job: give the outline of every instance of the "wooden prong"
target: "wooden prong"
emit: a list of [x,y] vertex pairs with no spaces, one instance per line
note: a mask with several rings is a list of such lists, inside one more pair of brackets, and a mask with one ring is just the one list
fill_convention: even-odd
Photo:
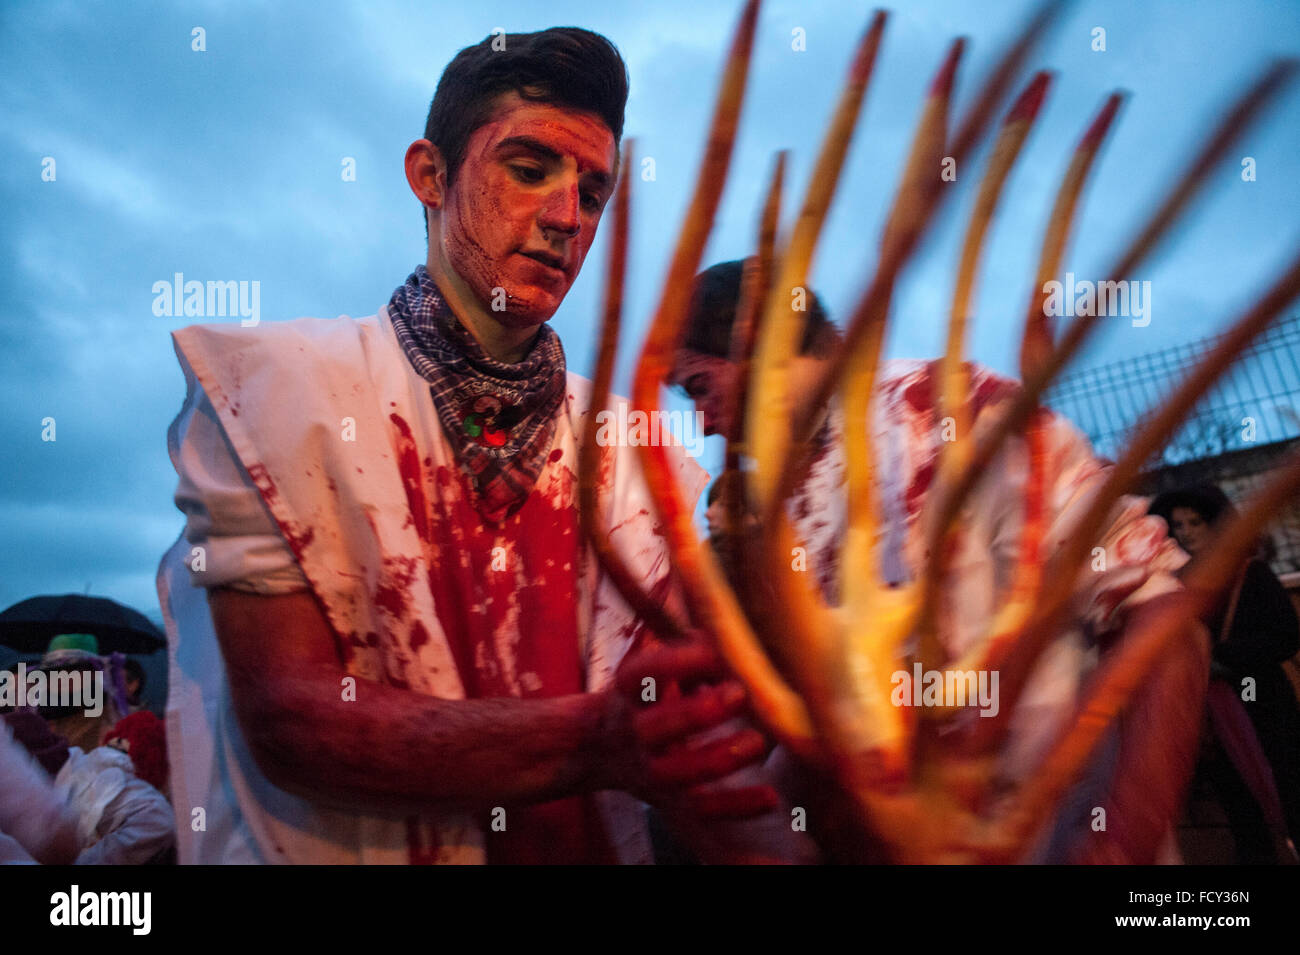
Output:
[[734,371],[734,385],[724,397],[724,419],[727,424],[724,474],[734,475],[723,488],[723,501],[726,517],[726,541],[730,549],[733,568],[739,566],[747,505],[746,477],[741,466],[746,407],[758,324],[771,282],[776,256],[776,244],[789,152],[784,149],[778,153],[760,219],[757,253],[745,266],[740,297],[732,330],[729,359]]
[[1059,276],[1065,248],[1072,230],[1080,197],[1096,158],[1123,100],[1123,95],[1118,92],[1111,94],[1091,123],[1077,147],[1058,190],[1043,241],[1033,288],[1030,297],[1020,355],[1020,376],[1023,381],[1038,373],[1050,354],[1056,332],[1044,308],[1047,297],[1047,284]]
[[[950,416],[955,420],[957,441],[964,447],[968,444],[970,423],[967,403],[968,379],[963,367],[964,344],[975,280],[987,233],[1008,175],[1017,158],[1043,102],[1051,77],[1048,72],[1039,72],[1023,92],[1008,114],[981,182],[963,246],[951,306],[946,348],[942,364],[942,387],[940,391],[940,416]],[[944,442],[940,451],[940,464],[951,461],[951,442]]]
[[941,155],[946,132],[948,105],[964,43],[960,38],[953,43],[930,88],[907,163],[881,240],[882,252],[880,269],[855,313],[846,345],[841,354],[848,508],[847,531],[841,558],[841,575],[850,618],[867,610],[864,581],[880,580],[877,553],[880,533],[874,486],[875,456],[870,436],[870,409],[896,267],[908,253],[908,244],[920,228],[927,193],[937,188]]
[[888,265],[894,274],[915,245],[934,205],[941,186],[941,163],[944,153],[950,107],[957,68],[965,51],[966,39],[959,37],[951,43],[949,50],[929,89],[895,200],[883,230],[881,242],[881,271]]
[[599,411],[607,408],[620,329],[628,247],[631,169],[634,155],[634,142],[630,139],[624,142],[620,179],[614,196],[601,332],[596,368],[578,461],[578,478],[580,522],[602,569],[638,618],[662,640],[682,639],[685,630],[664,608],[661,602],[653,599],[640,585],[612,544],[605,516],[600,504],[600,462],[602,451],[597,442]]
[[1050,561],[1043,575],[1047,584],[1036,600],[1038,611],[1019,639],[999,658],[989,662],[1001,672],[1001,693],[1004,705],[1013,708],[1040,653],[1056,632],[1077,588],[1079,575],[1118,498],[1135,483],[1143,466],[1160,450],[1210,387],[1229,369],[1238,356],[1281,312],[1300,292],[1300,259],[1299,255],[1266,294],[1229,329],[1210,353],[1196,367],[1171,396],[1162,401],[1131,442],[1118,463],[1114,465],[1073,529],[1065,548]]
[[[850,731],[842,728],[837,735],[859,751],[842,753],[839,766],[856,774],[857,779],[845,780],[846,786],[874,788],[886,780],[895,785],[911,777],[913,723],[910,712],[891,703],[892,678],[903,662],[902,644],[912,632],[911,591],[890,592],[877,582],[881,579],[878,555],[881,542],[875,475],[875,451],[869,425],[874,384],[882,341],[880,333],[865,336],[845,375],[842,393],[846,487],[846,528],[840,551],[839,584],[846,635],[838,651],[856,704],[852,709],[845,707],[841,720],[851,712],[861,725]],[[873,327],[883,331],[884,320],[876,322]]]
[[[1123,280],[1142,261],[1185,208],[1198,187],[1248,124],[1283,86],[1295,71],[1295,61],[1285,60],[1272,65],[1237,102],[1118,261],[1107,280],[1115,282]],[[980,438],[966,467],[950,486],[935,488],[935,526],[949,526],[972,489],[989,467],[1009,436],[1022,431],[1037,408],[1047,387],[1073,357],[1096,325],[1095,316],[1084,316],[1076,320],[1066,332],[1060,343],[1024,383],[1021,391],[990,429]]]
[[[1055,0],[1044,0],[1021,32],[1006,49],[992,72],[982,85],[973,105],[951,139],[945,153],[959,166],[985,133],[998,104],[1011,85],[1029,52],[1048,26],[1069,4]],[[786,458],[782,479],[778,484],[778,497],[784,497],[805,478],[810,461],[808,455],[801,452],[799,442],[810,438],[819,410],[824,406],[838,386],[843,373],[843,358],[836,358],[814,387],[808,411],[797,420],[793,429],[795,451]],[[842,355],[852,354],[856,349],[859,336],[872,334],[866,326],[873,321],[876,308],[870,307],[864,300],[873,295],[878,305],[884,291],[871,286],[850,322]],[[911,240],[913,244],[921,237],[937,206],[950,191],[936,188],[930,192],[917,234]],[[885,256],[876,271],[879,276]],[[899,269],[907,257],[904,253]]]
[[[1042,415],[1036,413],[1025,430],[1029,466],[1024,491],[1025,507],[1016,564],[1006,598],[991,627],[988,637],[951,667],[960,670],[991,670],[1030,620],[1042,577],[1041,541],[1046,530],[1045,505],[1045,436]],[[1086,179],[1123,98],[1117,93],[1110,96],[1084,132],[1059,187],[1042,245],[1021,348],[1022,379],[1040,366],[1051,349],[1053,333],[1043,310],[1046,283],[1057,276]],[[941,544],[951,524],[940,527],[937,523],[927,529],[927,562],[923,580],[923,627],[930,625],[926,615],[933,614],[934,590],[947,576],[951,549]],[[943,501],[946,490],[962,475],[964,468],[940,469],[931,501]],[[953,518],[965,501],[957,498],[944,513]],[[943,708],[936,708],[941,719],[951,714]]]
[[[968,405],[969,380],[963,360],[966,331],[975,281],[987,234],[1007,179],[1043,103],[1052,74],[1041,71],[1035,75],[1008,112],[980,185],[963,246],[952,300],[945,353],[940,364],[940,378],[938,418],[952,428],[955,440],[946,440],[940,443],[936,469],[938,482],[951,482],[951,475],[961,471],[969,457],[972,441],[970,432],[973,424]],[[923,575],[920,582],[920,657],[925,668],[932,669],[944,663],[937,633],[937,597],[943,576]],[[948,553],[949,526],[928,532],[934,548],[942,554]]]
[[789,453],[792,402],[789,393],[789,366],[797,351],[804,314],[791,307],[795,288],[806,289],[813,256],[853,136],[886,21],[886,13],[877,11],[859,43],[845,86],[830,122],[797,219],[783,253],[776,280],[767,299],[755,357],[756,373],[748,394],[746,447],[755,464],[748,483],[758,513],[763,514],[779,504],[775,495],[782,462]]
[[[764,653],[712,553],[701,546],[692,523],[691,514],[676,483],[673,464],[664,445],[652,444],[638,448],[648,488],[662,523],[670,554],[694,621],[713,635],[724,658],[750,693],[753,712],[777,737],[797,751],[807,752],[813,744],[810,724],[803,702],[789,688]],[[660,390],[670,368],[684,326],[691,288],[725,183],[740,114],[758,10],[757,0],[749,0],[744,8],[727,61],[704,156],[691,203],[679,237],[662,295],[639,361],[634,382],[634,407],[654,421],[660,408]]]
[[950,139],[947,153],[959,165],[984,135],[1001,99],[1011,87],[1030,52],[1052,21],[1069,6],[1068,0],[1043,0],[1023,29],[1006,49],[992,72],[981,87],[976,100]]
[[[871,345],[868,339],[882,339],[895,279],[911,255],[936,206],[949,107],[956,69],[965,46],[961,37],[952,44],[929,89],[901,181],[882,234],[880,255],[875,273],[852,313],[841,348],[833,355],[812,389],[813,395],[804,412],[796,419],[793,431],[795,442],[781,463],[780,478],[765,516],[770,519],[779,502],[790,496],[806,474],[810,461],[806,447],[830,398],[845,377],[850,362],[860,362],[860,356],[879,355],[879,349]],[[874,383],[877,369],[874,364],[866,368],[854,367],[854,375],[867,374]]]

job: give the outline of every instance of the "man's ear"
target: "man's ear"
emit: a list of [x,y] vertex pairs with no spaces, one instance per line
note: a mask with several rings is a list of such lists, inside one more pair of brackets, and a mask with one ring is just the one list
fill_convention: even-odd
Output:
[[442,209],[446,196],[446,163],[439,149],[427,139],[421,139],[410,144],[405,156],[405,170],[408,183],[413,193],[426,208],[435,211]]

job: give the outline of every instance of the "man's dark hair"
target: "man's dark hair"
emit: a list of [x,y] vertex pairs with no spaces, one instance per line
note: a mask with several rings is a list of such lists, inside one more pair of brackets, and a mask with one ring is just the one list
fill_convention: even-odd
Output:
[[1162,518],[1172,527],[1172,511],[1177,508],[1187,508],[1196,512],[1207,525],[1214,525],[1225,515],[1231,517],[1236,516],[1237,511],[1221,488],[1216,485],[1205,483],[1173,489],[1160,494],[1152,500],[1147,512]]
[[527,100],[597,114],[609,128],[617,145],[621,140],[628,89],[627,69],[617,48],[602,35],[578,27],[557,27],[534,33],[493,34],[474,45],[461,50],[445,68],[430,106],[423,137],[439,148],[447,165],[447,186],[451,186],[462,163],[470,135],[490,118],[494,101],[500,94],[514,91]]
[[[1235,519],[1240,513],[1220,486],[1210,483],[1200,483],[1181,487],[1160,493],[1150,503],[1147,513],[1161,517],[1169,528],[1172,537],[1174,508],[1191,508],[1207,525],[1216,526],[1219,522]],[[1276,546],[1268,532],[1259,537],[1256,543],[1254,556],[1268,562],[1276,556]]]
[[[692,351],[725,359],[730,357],[732,330],[739,303],[745,260],[734,260],[713,265],[697,276],[683,346]],[[804,328],[798,354],[828,357],[838,339],[838,332],[828,318],[816,294],[809,290],[807,294]]]

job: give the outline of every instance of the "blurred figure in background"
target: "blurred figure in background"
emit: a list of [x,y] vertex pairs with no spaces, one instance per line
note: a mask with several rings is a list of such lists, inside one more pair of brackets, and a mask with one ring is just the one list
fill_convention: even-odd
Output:
[[99,746],[103,737],[127,712],[122,670],[122,654],[100,655],[97,638],[90,634],[61,634],[51,639],[46,652],[37,667],[48,675],[52,693],[55,674],[79,674],[84,693],[95,684],[96,673],[103,675],[99,687],[99,707],[88,709],[81,705],[66,705],[52,699],[38,709],[53,731],[84,751],[89,751]]
[[77,817],[57,791],[49,775],[14,737],[7,717],[0,720],[0,816],[0,864],[71,864],[80,848],[77,830]]
[[[1273,841],[1265,821],[1271,799],[1266,786],[1243,777],[1244,756],[1237,749],[1250,747],[1250,740],[1234,745],[1229,715],[1221,711],[1230,705],[1223,689],[1230,688],[1232,700],[1240,699],[1271,771],[1285,825],[1293,845],[1300,836],[1300,706],[1281,664],[1300,651],[1300,623],[1290,599],[1266,562],[1257,555],[1242,564],[1222,602],[1204,619],[1214,641],[1211,669],[1211,720],[1214,730],[1201,767],[1225,807],[1234,836],[1238,862],[1246,864],[1275,861]],[[1150,512],[1163,518],[1181,547],[1194,558],[1205,549],[1218,522],[1237,513],[1225,493],[1216,485],[1202,484],[1163,493],[1151,501]]]
[[106,744],[84,753],[77,747],[70,747],[68,759],[56,776],[56,786],[67,794],[69,804],[79,815],[78,831],[83,845],[75,864],[133,865],[175,862],[176,831],[173,811],[164,794],[153,784],[166,779],[166,760],[162,745],[162,723],[150,713],[140,712],[123,719],[105,736]]
[[[175,823],[172,808],[156,783],[166,779],[167,769],[162,723],[147,711],[127,717],[105,735],[106,744],[84,751],[58,734],[35,711],[27,710],[8,714],[1,720],[4,735],[25,752],[27,768],[11,752],[3,766],[4,792],[0,795],[10,815],[0,819],[0,831],[8,833],[26,847],[33,840],[20,837],[24,827],[38,831],[50,830],[48,838],[62,845],[65,838],[52,828],[66,816],[72,820],[73,846],[72,855],[26,850],[38,861],[64,863],[129,865],[175,861]],[[10,793],[10,770],[21,787]]]

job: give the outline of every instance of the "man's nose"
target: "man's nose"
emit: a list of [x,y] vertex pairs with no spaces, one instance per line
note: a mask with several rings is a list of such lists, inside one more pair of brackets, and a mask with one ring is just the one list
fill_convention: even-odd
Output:
[[714,405],[712,401],[706,401],[701,403],[697,406],[702,413],[704,433],[708,435],[721,434],[721,424],[722,424],[718,410]]
[[580,190],[576,180],[567,181],[555,189],[548,198],[539,218],[539,224],[545,230],[568,236],[575,236],[581,227],[580,214]]

